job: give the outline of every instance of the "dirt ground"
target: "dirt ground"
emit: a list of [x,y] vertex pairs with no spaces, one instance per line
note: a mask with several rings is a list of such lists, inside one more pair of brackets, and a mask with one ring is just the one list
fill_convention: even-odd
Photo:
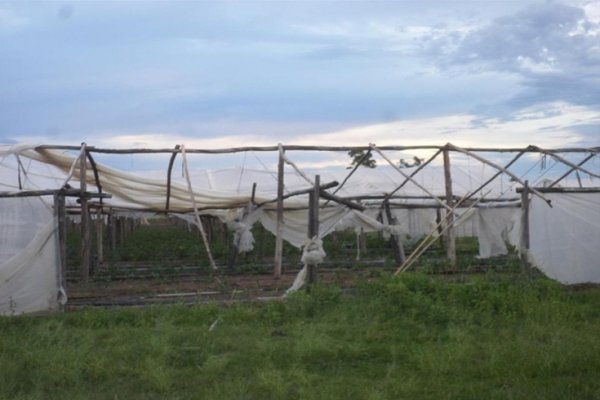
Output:
[[[67,282],[67,292],[68,298],[67,309],[76,309],[89,306],[132,306],[159,303],[185,303],[189,304],[209,302],[244,301],[259,301],[280,298],[292,284],[299,270],[294,270],[283,273],[280,278],[276,279],[270,274],[227,275],[223,274],[189,276],[177,278],[152,278],[140,279],[91,281],[86,283],[74,282]],[[372,272],[346,269],[328,269],[319,271],[318,277],[319,282],[334,283],[342,287],[353,287],[358,280],[367,279]]]

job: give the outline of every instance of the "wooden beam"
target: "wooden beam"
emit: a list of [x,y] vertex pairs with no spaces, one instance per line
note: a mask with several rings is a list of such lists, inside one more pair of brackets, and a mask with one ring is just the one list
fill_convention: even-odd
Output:
[[327,200],[336,202],[352,209],[354,209],[359,211],[363,211],[367,208],[359,204],[345,199],[334,195],[329,193],[324,190],[320,190],[320,196]]
[[[46,190],[35,190],[12,192],[0,192],[0,198],[25,197],[33,197],[46,196],[60,194],[66,197],[82,197],[81,191],[76,189],[48,189]],[[82,196],[88,198],[111,198],[112,195],[104,193],[100,194],[96,193],[86,192]]]
[[[577,188],[555,187],[538,187],[534,190],[544,193],[600,193],[600,187],[589,187]],[[522,193],[525,188],[516,188],[517,193]],[[533,188],[529,187],[528,190],[533,191]]]
[[512,160],[503,167],[497,171],[494,175],[476,189],[474,190],[468,195],[460,200],[461,203],[466,201],[472,198],[477,193],[483,189],[512,165],[523,155],[527,152],[524,150],[518,153]]
[[423,163],[407,177],[406,177],[404,181],[391,192],[384,197],[384,202],[388,200],[397,192],[403,187],[410,181],[411,181],[414,176],[426,166],[434,160],[442,151],[443,150],[438,150],[427,161]]
[[[277,151],[281,148],[284,151],[344,151],[359,150],[368,151],[372,146],[319,146],[297,145],[280,145],[276,146],[251,146],[215,149],[186,149],[186,153],[211,154],[222,154],[252,151],[261,152]],[[518,152],[526,149],[527,152],[535,153],[541,151],[552,153],[563,153],[600,152],[600,147],[577,147],[546,149],[530,149],[519,147],[509,147],[505,148],[495,147],[469,147],[463,149],[475,152],[511,153]],[[98,153],[113,154],[147,154],[170,153],[174,152],[172,148],[138,148],[120,149],[100,148],[88,146],[89,151]],[[445,146],[433,145],[422,145],[408,146],[391,145],[377,147],[383,151],[430,150],[443,150]],[[37,150],[79,150],[81,147],[69,145],[41,145],[34,148]]]
[[538,151],[544,154],[546,154],[557,160],[578,171],[580,171],[594,177],[599,178],[600,178],[600,175],[599,175],[581,167],[580,165],[575,164],[553,152],[541,149],[535,147]]
[[[311,188],[297,190],[286,194],[281,196],[281,199],[285,199],[296,196],[301,195],[308,194],[313,190],[312,186]],[[338,181],[333,181],[324,184],[320,186],[321,190],[325,190],[334,187],[338,185]],[[277,198],[262,202],[257,204],[258,207],[262,206],[266,204],[277,202],[279,199],[279,197]]]
[[[553,182],[549,185],[549,187],[553,187],[556,185],[565,178],[572,172],[578,170],[574,167],[571,167],[568,171]],[[596,156],[596,153],[591,153],[576,165],[580,167],[595,156]]]
[[[454,150],[470,156],[478,160],[483,163],[493,167],[507,174],[517,182],[523,185],[524,183],[520,178],[508,170],[499,166],[495,163],[488,160],[476,154],[469,150],[461,148],[450,143],[447,144],[449,149],[453,149]],[[535,189],[531,188],[531,191],[546,202],[551,207],[551,202],[538,191]]]
[[340,190],[349,179],[356,171],[362,164],[366,159],[368,159],[372,152],[372,149],[369,148],[369,149],[361,158],[352,169],[349,174],[345,177],[341,184],[337,187],[333,194],[334,195]]
[[383,158],[395,169],[402,175],[407,179],[408,179],[419,188],[427,194],[433,199],[437,201],[441,206],[450,211],[452,210],[446,203],[438,199],[439,198],[426,188],[420,184],[394,164],[383,152],[383,151],[374,145],[371,147],[380,154],[382,158]]

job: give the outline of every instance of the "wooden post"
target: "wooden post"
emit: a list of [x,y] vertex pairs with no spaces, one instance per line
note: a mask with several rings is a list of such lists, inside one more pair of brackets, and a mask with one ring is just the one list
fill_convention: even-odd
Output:
[[529,197],[529,190],[528,181],[525,181],[521,195],[521,207],[522,211],[521,216],[521,226],[520,249],[520,258],[523,271],[530,272],[530,269],[528,257],[528,253],[530,245],[529,226],[529,206],[530,202]]
[[367,251],[367,249],[366,236],[363,228],[361,228],[359,233],[358,234],[358,242],[359,250],[361,255],[366,255]]
[[250,203],[253,205],[255,205],[255,198],[257,186],[257,184],[255,181],[252,186],[251,197]]
[[282,272],[282,263],[283,241],[282,235],[283,231],[283,203],[284,181],[284,156],[282,148],[280,144],[279,150],[277,195],[277,205],[276,240],[275,245],[274,268],[273,274],[275,279],[279,279]]
[[65,201],[65,197],[59,193],[54,196],[55,212],[57,216],[58,224],[58,236],[59,240],[58,253],[60,259],[58,272],[58,281],[66,291],[66,261],[67,256],[66,247],[66,222]]
[[91,268],[91,237],[90,220],[88,202],[86,195],[87,188],[86,177],[86,146],[83,142],[80,158],[80,195],[81,217],[81,255],[80,276],[81,282],[88,282]]
[[97,260],[98,264],[102,264],[104,261],[104,256],[103,252],[104,248],[103,237],[103,218],[102,209],[100,206],[97,210],[96,219],[96,231],[97,253]]
[[[308,232],[308,239],[318,238],[319,234],[319,210],[320,188],[320,175],[315,175],[314,190],[309,193]],[[317,265],[307,264],[307,270],[308,286],[317,282]]]
[[[448,228],[446,232],[446,244],[447,256],[450,266],[456,266],[456,250],[454,225],[454,212],[446,210],[446,221]],[[454,205],[452,185],[451,170],[449,151],[447,148],[443,150],[444,172],[445,183],[446,201],[447,206],[452,209]]]
[[[391,234],[390,241],[394,254],[395,262],[398,264],[402,264],[405,260],[405,254],[403,245],[399,237],[394,234]],[[389,201],[384,201],[384,206],[388,223],[390,227],[397,224],[394,223],[396,222],[395,217],[393,217],[389,203]]]
[[445,248],[444,237],[445,237],[443,233],[443,227],[441,223],[442,222],[441,211],[441,210],[438,206],[436,209],[436,222],[438,235],[438,239],[440,247],[443,251]]
[[109,230],[110,240],[109,242],[110,248],[113,252],[116,249],[117,245],[117,233],[116,220],[113,212],[111,208],[108,218]]

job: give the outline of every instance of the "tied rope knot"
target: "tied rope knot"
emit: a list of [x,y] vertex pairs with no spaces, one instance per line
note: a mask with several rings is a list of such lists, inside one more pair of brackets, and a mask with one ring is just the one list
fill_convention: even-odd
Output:
[[252,251],[254,247],[255,240],[252,234],[251,229],[249,225],[239,221],[232,221],[229,225],[230,230],[234,231],[234,243],[239,253],[244,253]]
[[302,245],[303,251],[301,259],[302,262],[307,265],[316,265],[322,262],[325,258],[326,254],[322,246],[322,240],[315,236],[311,239],[307,239]]

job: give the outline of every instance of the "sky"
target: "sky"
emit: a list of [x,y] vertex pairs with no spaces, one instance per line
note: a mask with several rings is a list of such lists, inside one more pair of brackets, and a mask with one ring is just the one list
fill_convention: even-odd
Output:
[[550,148],[600,145],[600,1],[470,1],[305,1],[69,2],[0,2],[0,143],[47,143],[76,145],[84,141],[98,147],[171,147],[182,142],[189,147],[219,148],[249,145],[302,144],[337,145],[408,145],[453,143],[463,146],[508,147],[532,144]]

